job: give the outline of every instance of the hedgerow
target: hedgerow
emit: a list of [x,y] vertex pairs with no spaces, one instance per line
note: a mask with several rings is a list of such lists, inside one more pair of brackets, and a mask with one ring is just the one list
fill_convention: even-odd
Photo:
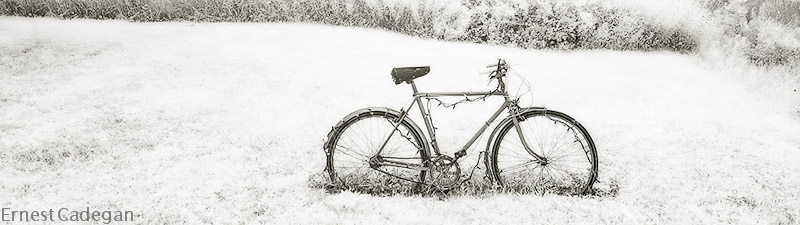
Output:
[[131,0],[1,0],[0,11],[3,15],[30,16],[46,16],[64,18],[118,19],[146,22],[169,21],[230,22],[310,22],[326,24],[380,28],[420,37],[514,46],[533,49],[606,49],[629,50],[668,50],[687,52],[696,50],[697,40],[691,33],[678,27],[666,27],[647,17],[628,10],[591,4],[560,3],[543,1],[522,5],[492,0],[446,1],[424,0],[414,1],[367,0]]
[[[677,18],[678,22],[667,23],[643,10],[602,1],[510,0],[304,0],[0,0],[0,15],[27,16],[42,16],[62,18],[120,19],[142,22],[177,21],[218,22],[295,22],[378,28],[424,38],[494,44],[531,49],[577,50],[584,49],[604,49],[641,51],[664,50],[686,53],[713,47],[727,55],[737,55],[756,65],[768,66],[800,64],[800,6],[800,2],[788,0],[751,0],[744,2],[724,0],[696,0],[702,13],[685,18]],[[663,10],[680,11],[680,7]]]

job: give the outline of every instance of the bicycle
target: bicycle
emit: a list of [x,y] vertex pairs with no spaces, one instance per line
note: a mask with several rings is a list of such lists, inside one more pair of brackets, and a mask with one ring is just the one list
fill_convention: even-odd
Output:
[[[457,160],[467,155],[467,151],[504,110],[510,114],[497,124],[488,139],[486,149],[483,153],[487,176],[495,185],[506,189],[521,190],[532,187],[560,194],[585,194],[590,190],[597,177],[598,160],[595,145],[587,130],[573,118],[563,113],[540,107],[519,107],[519,97],[509,97],[504,79],[510,67],[504,60],[498,58],[498,62],[487,66],[493,69],[484,73],[489,75],[490,81],[497,80],[497,86],[494,91],[472,92],[419,92],[413,80],[430,73],[430,67],[411,67],[393,68],[391,74],[396,85],[406,82],[412,87],[414,98],[406,108],[399,111],[383,107],[369,107],[355,111],[346,116],[331,129],[324,144],[326,156],[326,170],[332,183],[346,187],[366,182],[411,185],[416,189],[421,185],[445,189],[456,186],[461,179],[461,170]],[[505,101],[461,149],[451,157],[441,153],[437,140],[432,116],[422,103],[423,98],[430,100],[449,96],[464,96],[467,101],[495,96],[503,96]],[[408,116],[413,105],[418,105],[427,131],[427,136]]]

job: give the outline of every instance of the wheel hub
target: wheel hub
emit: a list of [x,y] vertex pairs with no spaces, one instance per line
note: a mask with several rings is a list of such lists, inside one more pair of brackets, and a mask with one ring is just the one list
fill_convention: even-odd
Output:
[[543,159],[538,162],[541,166],[547,166],[549,164],[547,160],[545,159]]
[[383,160],[381,156],[380,155],[376,155],[376,156],[371,157],[368,161],[370,168],[376,168],[376,169],[380,167]]

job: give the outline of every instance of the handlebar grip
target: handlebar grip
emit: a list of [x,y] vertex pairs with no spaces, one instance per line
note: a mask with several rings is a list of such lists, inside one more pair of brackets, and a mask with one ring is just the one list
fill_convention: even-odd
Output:
[[498,64],[497,63],[493,63],[493,64],[486,65],[486,68],[496,67]]

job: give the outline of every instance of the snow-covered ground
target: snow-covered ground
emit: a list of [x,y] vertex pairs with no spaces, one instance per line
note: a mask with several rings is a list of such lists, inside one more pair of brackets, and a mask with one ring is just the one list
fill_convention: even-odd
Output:
[[[131,210],[141,214],[137,223],[216,223],[333,224],[372,223],[517,224],[751,224],[800,223],[800,163],[800,124],[789,107],[727,70],[715,68],[696,56],[662,52],[631,52],[597,51],[567,53],[524,50],[493,46],[424,40],[377,30],[302,24],[256,24],[134,23],[119,21],[63,20],[0,17],[0,207],[34,210],[89,207],[99,210]],[[498,58],[506,58],[533,86],[532,104],[566,112],[580,121],[595,138],[601,163],[598,188],[617,195],[580,197],[492,194],[445,198],[392,196],[382,197],[350,193],[328,194],[323,190],[308,187],[309,177],[324,168],[322,143],[331,126],[351,111],[368,106],[400,107],[409,102],[411,90],[406,84],[394,85],[388,72],[395,66],[431,65],[433,72],[417,81],[421,91],[488,90],[487,78],[477,72]],[[458,149],[501,102],[497,99],[434,111],[442,147]],[[472,155],[486,145],[484,137]],[[463,162],[464,170],[473,163]]]

